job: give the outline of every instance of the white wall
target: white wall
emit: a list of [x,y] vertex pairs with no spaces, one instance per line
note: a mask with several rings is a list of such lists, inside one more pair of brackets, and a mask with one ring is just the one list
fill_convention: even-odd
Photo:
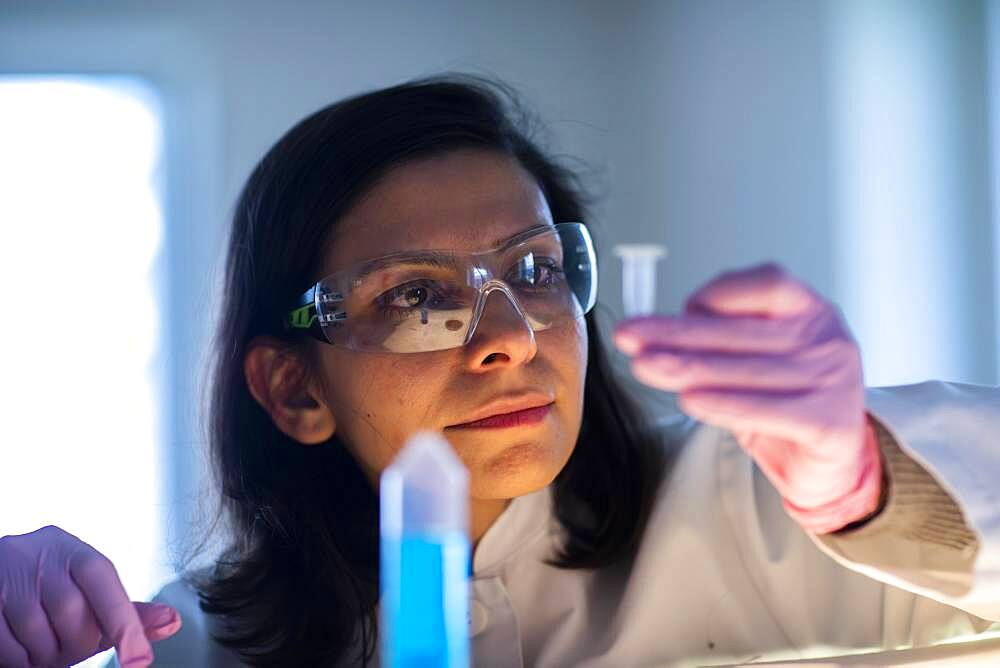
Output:
[[868,380],[873,384],[917,382],[931,377],[997,383],[994,260],[992,240],[985,14],[981,3],[902,0],[848,0],[831,5],[831,183],[838,272],[837,295],[861,343]]
[[988,123],[990,134],[990,173],[989,190],[991,198],[992,226],[992,256],[994,292],[993,296],[994,312],[992,335],[996,371],[995,382],[1000,382],[1000,0],[989,0],[986,4],[986,18],[987,46],[986,50],[988,82],[987,90],[988,100]]
[[[661,308],[678,309],[689,292],[720,270],[776,259],[840,305],[863,350],[867,381],[872,385],[916,382],[931,377],[982,383],[1000,383],[998,255],[990,183],[987,35],[983,3],[924,0],[855,0],[828,2],[702,0],[698,2],[636,2],[617,24],[619,82],[611,108],[610,185],[603,223],[613,227],[612,235],[666,243],[673,252],[662,266]],[[620,290],[615,271],[603,275],[604,299]]]
[[627,46],[619,63],[623,84],[612,106],[613,141],[608,145],[613,177],[607,208],[609,225],[620,226],[622,236],[665,242],[672,251],[664,266],[662,307],[677,309],[689,293],[723,267],[734,267],[768,259],[777,259],[827,293],[833,285],[829,207],[827,113],[823,5],[790,1],[744,3],[709,0],[696,2],[642,2],[625,20],[616,41]]

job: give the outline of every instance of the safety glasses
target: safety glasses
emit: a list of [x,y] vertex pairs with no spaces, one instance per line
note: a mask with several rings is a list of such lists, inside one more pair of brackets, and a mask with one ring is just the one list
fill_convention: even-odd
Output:
[[358,351],[405,353],[429,352],[463,346],[472,339],[490,293],[501,292],[533,331],[541,331],[565,321],[580,318],[590,311],[596,301],[597,269],[592,239],[584,224],[573,222],[535,227],[509,239],[499,248],[477,253],[464,253],[451,250],[423,250],[397,253],[358,263],[324,278],[303,294],[295,309],[289,312],[284,323],[287,330],[304,330],[324,342]]

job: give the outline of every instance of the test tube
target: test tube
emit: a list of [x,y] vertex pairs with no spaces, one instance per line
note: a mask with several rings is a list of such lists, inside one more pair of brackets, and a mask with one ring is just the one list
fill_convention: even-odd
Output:
[[468,616],[469,597],[468,582],[470,551],[468,533],[468,472],[445,438],[437,432],[421,431],[411,436],[395,459],[381,476],[380,490],[382,662],[393,668],[411,668],[427,666],[446,668],[469,668]]
[[622,259],[622,293],[625,318],[629,318],[652,313],[656,306],[656,262],[667,255],[667,247],[657,244],[621,244],[614,247],[615,254]]

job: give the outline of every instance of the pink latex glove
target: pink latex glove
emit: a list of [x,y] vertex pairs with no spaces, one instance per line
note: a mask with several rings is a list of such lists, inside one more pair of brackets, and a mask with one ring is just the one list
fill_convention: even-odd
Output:
[[176,633],[181,623],[177,611],[167,605],[130,602],[111,562],[92,547],[58,527],[48,526],[31,533],[0,537],[0,666],[68,666],[114,646],[122,667],[148,666],[154,658],[150,642],[164,639]]
[[744,270],[725,273],[710,281],[687,300],[683,315],[637,317],[618,324],[614,341],[621,351],[632,357],[631,368],[637,379],[656,388],[679,393],[679,407],[692,417],[730,430],[781,494],[787,511],[803,528],[814,533],[829,533],[871,515],[879,507],[882,467],[874,429],[866,417],[860,353],[835,308],[802,283],[788,276],[776,265],[768,264]]

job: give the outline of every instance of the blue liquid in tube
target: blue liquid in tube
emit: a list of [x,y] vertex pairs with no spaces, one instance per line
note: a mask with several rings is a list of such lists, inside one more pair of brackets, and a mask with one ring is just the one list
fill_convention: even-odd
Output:
[[392,668],[469,668],[468,628],[468,569],[470,554],[467,523],[468,503],[468,473],[442,435],[422,431],[412,437],[384,473],[380,484],[381,504],[381,637],[383,662]]

